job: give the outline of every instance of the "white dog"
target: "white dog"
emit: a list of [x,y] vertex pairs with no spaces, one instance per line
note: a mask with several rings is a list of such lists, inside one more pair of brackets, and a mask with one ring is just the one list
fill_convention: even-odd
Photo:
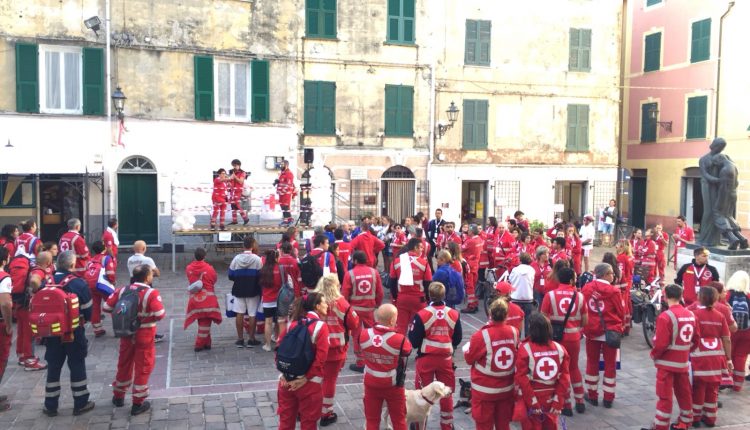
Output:
[[[431,408],[441,399],[452,395],[452,390],[443,383],[439,381],[434,381],[420,390],[405,390],[406,404],[406,421],[407,427],[412,423],[420,424],[420,430],[425,430]],[[393,430],[390,421],[388,408],[386,407],[383,412],[382,419],[386,429]]]

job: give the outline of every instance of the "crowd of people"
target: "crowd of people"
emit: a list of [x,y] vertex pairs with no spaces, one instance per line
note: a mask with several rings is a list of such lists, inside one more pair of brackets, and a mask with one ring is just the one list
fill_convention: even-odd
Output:
[[[423,390],[436,381],[455,391],[455,352],[460,350],[471,369],[471,412],[478,429],[508,429],[511,421],[520,421],[523,429],[556,428],[561,418],[599,405],[600,381],[603,408],[614,407],[620,343],[633,324],[630,294],[635,274],[641,274],[648,283],[661,280],[666,304],[657,319],[652,355],[657,372],[657,412],[651,429],[683,428],[716,424],[719,386],[727,383],[734,392],[742,390],[750,341],[747,316],[749,275],[737,271],[724,287],[715,268],[708,264],[708,249],[696,247],[694,261],[681,267],[673,284],[664,285],[666,235],[660,225],[616,243],[614,252],[606,252],[601,262],[590,261],[595,235],[592,215],[585,215],[581,227],[558,222],[550,228],[531,228],[522,211],[502,222],[491,216],[485,225],[449,223],[438,208],[432,221],[419,214],[398,223],[386,218],[362,217],[358,226],[332,224],[315,229],[313,236],[300,245],[298,229],[291,225],[275,248],[262,251],[254,237],[244,237],[242,252],[234,257],[226,274],[233,285],[225,313],[236,318],[236,347],[272,351],[281,374],[278,385],[279,427],[311,429],[335,423],[334,400],[338,375],[345,365],[350,342],[356,358],[348,369],[364,373],[364,409],[368,430],[380,427],[384,403],[394,429],[406,429],[405,361],[415,351],[415,389]],[[36,237],[36,223],[4,227],[0,253],[0,370],[7,362],[15,320],[19,364],[29,371],[48,369],[44,414],[57,415],[61,365],[69,360],[75,415],[93,409],[86,387],[84,324],[90,321],[96,338],[107,334],[101,323],[101,312],[113,312],[113,332],[121,341],[111,403],[121,407],[132,384],[132,415],[148,410],[148,380],[154,365],[157,321],[166,316],[159,292],[150,285],[159,272],[141,240],[135,243],[127,264],[131,278],[126,287],[115,288],[118,251],[117,220],[111,220],[101,239],[88,247],[75,218],[58,244],[42,244]],[[190,292],[184,328],[196,322],[195,352],[212,350],[211,326],[223,320],[216,292],[217,272],[206,260],[206,249],[198,248],[185,271]],[[68,331],[45,337],[35,312],[35,299],[56,288],[75,298],[78,315]],[[489,285],[496,298],[487,304],[488,321],[462,346],[461,315],[479,311],[478,287],[487,286],[492,271],[500,281]],[[453,429],[453,397],[439,399],[441,429]],[[673,238],[679,247],[694,240],[692,231],[679,216]],[[41,337],[46,345],[46,364],[33,354],[34,342]],[[673,397],[677,399],[681,413],[676,423],[670,423]],[[584,341],[587,362],[583,374],[577,364]],[[10,408],[7,398],[1,398],[0,408]]]

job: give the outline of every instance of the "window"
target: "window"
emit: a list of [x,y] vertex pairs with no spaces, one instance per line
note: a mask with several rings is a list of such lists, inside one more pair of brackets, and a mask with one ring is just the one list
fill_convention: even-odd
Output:
[[570,28],[569,55],[569,70],[586,72],[590,71],[591,65],[591,29],[582,29]]
[[654,110],[658,110],[658,103],[643,103],[641,110],[641,133],[640,142],[655,142],[657,139],[657,119],[651,119],[650,111]]
[[647,7],[652,6],[658,4],[659,4],[663,1],[661,0],[646,0],[646,5]]
[[411,137],[413,134],[413,103],[414,91],[413,86],[385,85],[385,136],[392,136]]
[[306,36],[317,38],[335,38],[337,34],[337,4],[336,0],[306,0]]
[[688,98],[687,127],[686,138],[691,139],[706,138],[707,110],[707,95]]
[[566,151],[573,152],[581,152],[588,151],[589,147],[588,142],[589,116],[589,105],[580,105],[572,104],[567,106],[567,132]]
[[488,100],[464,100],[463,105],[463,149],[468,150],[478,150],[487,149],[488,143]]
[[644,63],[644,72],[656,71],[660,69],[661,45],[661,33],[660,32],[645,36]]
[[269,120],[269,62],[262,60],[254,60],[250,63],[215,60],[210,56],[194,56],[195,118],[199,120],[218,120],[248,122],[246,121],[261,122]]
[[710,44],[711,18],[692,23],[691,57],[691,63],[693,63],[708,60],[710,56]]
[[312,81],[304,81],[304,130],[305,134],[316,135],[335,135],[335,100],[336,86],[334,82]]
[[81,49],[77,47],[43,46],[39,46],[41,112],[48,113],[82,114],[82,96]]
[[396,43],[413,44],[415,41],[415,0],[388,0],[388,13],[387,36],[387,42]]
[[215,61],[215,94],[216,118],[221,120],[248,121],[249,103],[248,91],[249,73],[249,68],[247,63],[235,63],[220,61]]
[[35,183],[33,177],[6,175],[0,175],[0,208],[31,208],[35,207]]
[[491,21],[466,20],[466,27],[465,50],[465,64],[470,65],[478,65],[489,66],[491,61]]

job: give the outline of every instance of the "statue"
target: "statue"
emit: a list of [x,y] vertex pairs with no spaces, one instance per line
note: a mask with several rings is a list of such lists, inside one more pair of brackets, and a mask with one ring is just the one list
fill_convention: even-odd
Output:
[[738,175],[737,167],[727,155],[722,153],[726,146],[726,141],[722,138],[717,138],[710,144],[710,152],[701,157],[699,161],[699,166],[701,174],[701,188],[704,206],[704,210],[701,222],[701,231],[699,243],[705,246],[715,246],[720,245],[722,237],[727,241],[730,250],[743,249],[748,249],[748,241],[741,233],[741,229],[734,217],[737,199]]

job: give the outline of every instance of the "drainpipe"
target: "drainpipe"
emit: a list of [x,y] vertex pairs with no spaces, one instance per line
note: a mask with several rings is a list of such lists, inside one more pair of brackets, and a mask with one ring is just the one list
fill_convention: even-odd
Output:
[[714,127],[715,137],[719,136],[718,132],[719,120],[719,108],[720,88],[721,76],[720,78],[722,55],[722,39],[724,19],[735,5],[735,1],[729,1],[727,9],[720,19],[719,33],[718,38],[718,46],[716,79],[715,92],[716,90],[715,99],[715,123]]
[[429,123],[428,146],[428,161],[427,166],[428,194],[427,203],[428,201],[427,213],[429,214],[432,209],[431,206],[431,171],[434,158],[434,154],[436,142],[435,137],[435,115],[436,93],[436,88],[435,67],[434,64],[430,66],[430,100]]
[[[112,93],[111,86],[111,4],[110,0],[106,0],[105,5],[106,43],[106,48],[105,52],[106,58],[106,86],[105,103],[107,107],[107,118],[106,143],[103,149],[103,155],[102,166],[104,170],[106,165],[105,161],[107,152],[111,153],[114,162],[114,151],[112,147],[112,104],[110,98]],[[106,189],[104,182],[104,176],[102,182],[102,188],[107,190],[108,209],[111,216],[115,213],[114,206],[114,196],[112,186],[114,176],[112,170],[112,165],[110,165],[106,175],[107,179]],[[104,199],[104,195],[101,197]]]
[[[619,106],[619,123],[617,139],[618,139],[618,148],[617,171],[615,197],[622,212],[622,191],[624,178],[623,153],[626,149],[626,144],[623,140],[623,128],[625,121],[624,114],[625,76],[627,71],[626,66],[626,49],[628,32],[627,31],[628,1],[624,0],[623,5],[621,23],[620,67],[619,92],[620,101]],[[598,208],[594,208],[592,215],[598,213]],[[628,213],[629,217],[631,211],[629,207]]]

